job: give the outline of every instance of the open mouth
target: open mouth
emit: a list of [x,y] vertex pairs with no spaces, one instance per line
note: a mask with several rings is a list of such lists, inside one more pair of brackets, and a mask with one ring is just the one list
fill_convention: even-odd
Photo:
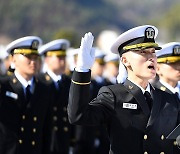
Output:
[[152,70],[155,70],[155,67],[153,65],[149,65],[148,68]]

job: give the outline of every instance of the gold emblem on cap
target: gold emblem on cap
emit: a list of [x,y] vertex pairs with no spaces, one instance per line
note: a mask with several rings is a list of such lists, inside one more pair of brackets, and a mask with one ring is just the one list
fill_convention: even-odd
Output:
[[173,48],[173,54],[176,55],[180,55],[180,46],[179,45],[175,45]]
[[33,41],[31,47],[32,45],[32,49],[37,49],[39,44],[40,43],[36,40]]
[[149,39],[153,39],[155,35],[155,31],[152,27],[148,27],[145,31],[145,36]]
[[46,81],[49,81],[50,80],[50,76],[48,75],[45,76]]

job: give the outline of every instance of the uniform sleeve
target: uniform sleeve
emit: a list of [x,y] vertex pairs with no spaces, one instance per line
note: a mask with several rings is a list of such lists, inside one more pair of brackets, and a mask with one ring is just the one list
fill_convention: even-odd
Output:
[[180,125],[180,99],[178,99],[178,106],[179,104],[178,108],[179,106],[178,118],[178,122]]
[[72,82],[71,84],[69,96],[68,111],[68,115],[70,123],[74,124],[85,125],[93,126],[94,125],[100,125],[109,121],[114,111],[114,96],[110,89],[107,87],[102,87],[99,92],[97,97],[89,103],[90,97],[90,75],[91,75],[90,71],[88,72],[84,72],[82,73],[74,71],[72,78]]

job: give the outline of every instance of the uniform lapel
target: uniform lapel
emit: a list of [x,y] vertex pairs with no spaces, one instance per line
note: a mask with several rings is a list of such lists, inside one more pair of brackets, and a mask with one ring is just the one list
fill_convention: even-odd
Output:
[[166,87],[159,81],[158,81],[155,86],[159,89],[163,91],[168,92],[168,93],[173,94],[173,92],[171,91]]
[[53,80],[47,72],[44,74],[45,82],[47,85],[53,85],[53,88],[56,88],[55,84]]
[[124,85],[127,89],[133,96],[139,104],[145,115],[149,116],[150,115],[150,111],[148,107],[147,103],[145,103],[145,99],[143,94],[140,88],[133,83],[128,80],[126,80],[124,84]]
[[161,97],[160,93],[156,92],[156,90],[152,88],[151,87],[151,92],[153,100],[152,114],[151,112],[150,116],[147,126],[148,127],[154,123],[154,122],[158,116],[161,105],[161,101],[162,97]]
[[22,85],[19,81],[15,76],[16,75],[12,75],[10,78],[10,84],[14,91],[14,92],[18,94],[18,100],[20,100],[18,103],[18,105],[23,106],[25,101],[25,97],[24,92]]

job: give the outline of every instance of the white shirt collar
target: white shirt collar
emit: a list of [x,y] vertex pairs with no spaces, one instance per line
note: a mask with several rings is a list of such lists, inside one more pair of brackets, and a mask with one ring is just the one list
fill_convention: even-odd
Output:
[[151,91],[150,93],[151,90],[150,88],[150,84],[149,82],[145,90],[144,88],[143,88],[139,85],[138,85],[132,81],[128,79],[130,81],[140,88],[143,94],[146,92],[144,91],[148,91],[151,95]]
[[56,81],[61,80],[62,76],[61,75],[57,75],[49,69],[47,69],[47,72],[54,82],[58,82]]
[[26,87],[29,85],[30,85],[30,91],[33,92],[34,90],[34,83],[33,85],[34,81],[34,79],[32,76],[31,80],[28,81],[26,80],[15,70],[15,72],[14,73],[16,77],[22,85],[25,92]]

